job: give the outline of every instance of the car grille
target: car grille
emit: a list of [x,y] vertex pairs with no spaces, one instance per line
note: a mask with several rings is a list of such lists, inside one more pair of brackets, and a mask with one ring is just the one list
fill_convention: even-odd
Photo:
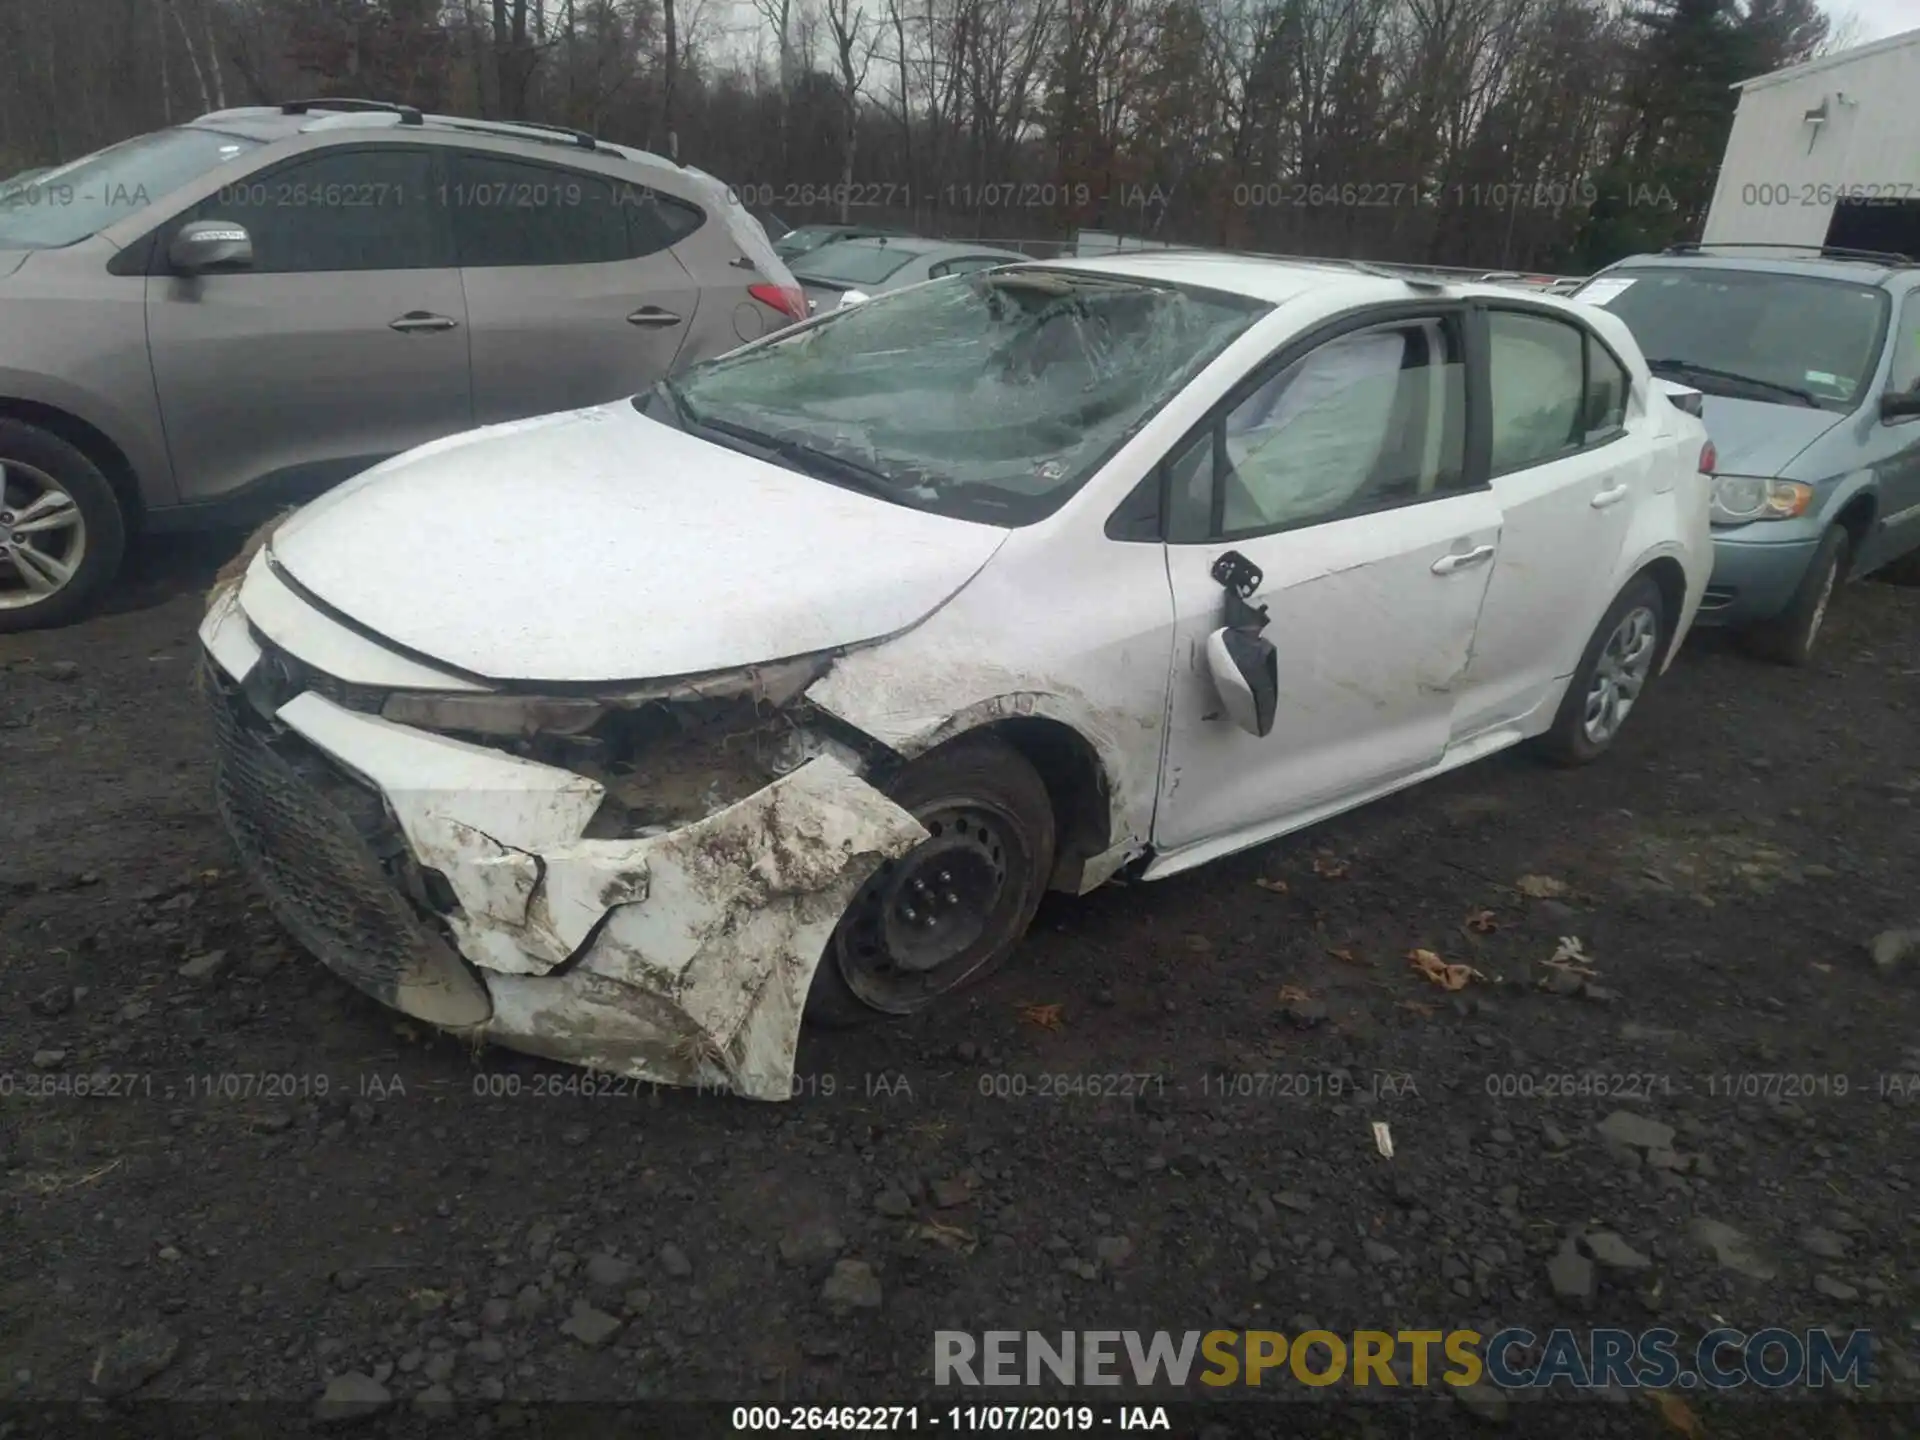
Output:
[[447,944],[427,928],[380,861],[404,853],[404,843],[377,793],[339,773],[299,737],[271,733],[242,692],[203,658],[200,683],[212,719],[216,745],[216,798],[220,815],[248,871],[265,891],[277,917],[294,938],[336,974],[387,1004],[398,1006],[402,983],[419,984],[464,968]]

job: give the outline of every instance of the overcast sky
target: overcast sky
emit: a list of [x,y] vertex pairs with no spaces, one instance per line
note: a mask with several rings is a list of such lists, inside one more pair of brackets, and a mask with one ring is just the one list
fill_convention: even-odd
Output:
[[1850,17],[1855,20],[1853,40],[1857,43],[1866,43],[1920,27],[1920,4],[1915,0],[1824,0],[1824,7],[1837,26]]

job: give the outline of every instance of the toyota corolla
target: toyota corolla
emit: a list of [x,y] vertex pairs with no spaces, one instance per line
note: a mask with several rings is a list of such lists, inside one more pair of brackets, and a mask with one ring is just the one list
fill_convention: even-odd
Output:
[[477,430],[399,455],[261,533],[214,594],[201,632],[222,820],[286,928],[324,964],[396,1009],[463,1035],[638,1078],[787,1098],[801,1022],[918,1013],[1010,957],[1048,887],[1078,894],[1116,877],[1153,880],[1265,841],[1525,740],[1558,762],[1587,762],[1611,747],[1691,627],[1710,566],[1706,436],[1680,387],[1653,379],[1624,324],[1603,310],[1491,286],[1444,286],[1368,269],[1165,252],[938,279],[791,327],[624,402]]

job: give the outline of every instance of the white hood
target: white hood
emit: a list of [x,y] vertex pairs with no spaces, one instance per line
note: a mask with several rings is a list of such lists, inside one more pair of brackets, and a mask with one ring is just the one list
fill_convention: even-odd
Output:
[[491,427],[431,443],[373,468],[298,512],[272,537],[271,553],[281,570],[328,607],[416,654],[491,680],[583,682],[651,679],[731,668],[878,639],[908,627],[931,613],[978,572],[1008,534],[999,527],[943,518],[871,498],[718,446],[644,417],[626,402]]

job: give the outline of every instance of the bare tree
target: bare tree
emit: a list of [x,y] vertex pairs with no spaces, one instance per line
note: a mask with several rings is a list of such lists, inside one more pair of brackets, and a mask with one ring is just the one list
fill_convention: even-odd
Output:
[[825,19],[833,52],[841,106],[842,140],[838,210],[840,222],[845,224],[849,217],[859,133],[861,95],[876,46],[875,28],[868,23],[866,8],[852,0],[825,0]]

